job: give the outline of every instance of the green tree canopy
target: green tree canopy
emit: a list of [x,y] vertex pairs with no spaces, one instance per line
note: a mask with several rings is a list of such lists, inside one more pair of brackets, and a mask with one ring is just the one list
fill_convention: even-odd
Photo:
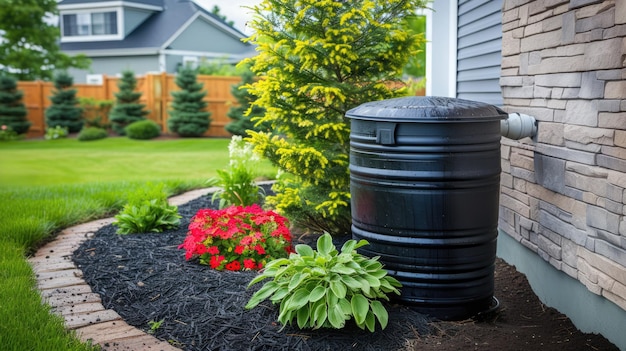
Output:
[[349,177],[349,123],[344,116],[347,110],[366,102],[396,97],[403,93],[400,78],[409,58],[416,53],[423,42],[423,37],[407,31],[405,19],[426,3],[422,0],[361,0],[349,1],[327,0],[264,0],[252,9],[255,15],[250,25],[256,31],[249,40],[258,46],[259,55],[249,59],[252,71],[262,78],[249,86],[250,92],[258,97],[255,104],[268,110],[261,121],[271,124],[275,134],[252,132],[250,138],[256,149],[281,169],[284,173],[275,187],[276,195],[266,199],[296,224],[307,228],[335,233],[349,233],[351,224]]
[[58,14],[57,0],[0,0],[0,69],[6,74],[14,77],[19,80],[34,80],[38,79],[47,80],[52,78],[55,70],[62,70],[72,67],[87,69],[90,65],[90,61],[85,55],[69,56],[61,52],[58,42],[60,35],[60,29],[48,19]]

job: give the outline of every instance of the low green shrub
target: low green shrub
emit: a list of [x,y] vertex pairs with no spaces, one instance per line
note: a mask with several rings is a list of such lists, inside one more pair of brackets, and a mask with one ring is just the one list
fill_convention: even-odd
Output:
[[333,244],[331,235],[326,233],[317,240],[317,252],[307,245],[296,245],[295,250],[288,258],[278,259],[269,262],[262,273],[251,281],[249,287],[267,278],[272,279],[253,295],[245,307],[249,310],[268,298],[275,304],[280,303],[278,321],[283,325],[290,324],[295,317],[299,328],[318,328],[322,327],[343,328],[346,321],[354,317],[356,325],[363,329],[367,328],[372,333],[375,329],[376,318],[383,330],[388,322],[388,313],[378,298],[388,300],[387,293],[399,294],[400,283],[394,278],[388,275],[377,258],[367,258],[357,253],[356,249],[369,243],[365,240],[358,241],[349,240],[343,245],[340,254]]
[[165,230],[178,228],[181,216],[178,213],[178,207],[173,205],[169,205],[166,193],[163,191],[164,183],[152,187],[149,183],[148,188],[141,188],[130,194],[128,202],[119,214],[115,216],[116,221],[112,224],[118,227],[117,234],[125,234],[155,232],[161,232]]
[[11,126],[3,125],[1,126],[0,127],[0,141],[9,141],[16,140],[20,139],[20,136],[15,132]]
[[46,131],[44,137],[47,140],[51,140],[67,138],[69,131],[68,133],[68,128],[59,125],[50,128],[46,128]]
[[89,141],[102,139],[108,137],[108,132],[104,129],[96,127],[86,127],[81,130],[76,138],[80,141]]
[[124,128],[124,132],[130,139],[134,139],[145,140],[152,139],[157,137],[161,135],[161,130],[159,125],[153,121],[149,120],[143,120],[134,122]]

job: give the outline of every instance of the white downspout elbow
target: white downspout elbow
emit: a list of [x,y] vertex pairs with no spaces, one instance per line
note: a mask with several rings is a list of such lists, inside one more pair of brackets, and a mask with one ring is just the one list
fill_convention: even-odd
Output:
[[517,113],[512,113],[508,115],[508,118],[501,121],[501,135],[510,139],[518,140],[527,137],[534,137],[537,133],[537,122],[535,118],[531,116],[523,114]]

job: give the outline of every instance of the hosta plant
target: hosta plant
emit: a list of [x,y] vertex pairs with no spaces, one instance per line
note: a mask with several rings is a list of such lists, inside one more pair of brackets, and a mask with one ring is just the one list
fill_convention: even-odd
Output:
[[285,218],[272,211],[265,211],[257,204],[245,207],[239,206],[232,206],[221,210],[205,209],[199,210],[190,222],[188,234],[183,243],[178,248],[185,248],[187,261],[197,256],[201,264],[208,264],[212,269],[221,270],[225,269],[232,271],[261,269],[267,262],[277,258],[286,257],[293,251],[291,243],[292,239],[288,227],[288,222]]
[[139,189],[129,196],[129,201],[115,218],[117,220],[112,224],[118,227],[117,234],[125,234],[155,232],[161,232],[165,230],[178,228],[181,216],[178,213],[178,207],[168,203],[166,194],[163,191],[163,183],[158,186],[147,189]]
[[283,325],[290,324],[295,319],[299,328],[319,328],[324,327],[343,328],[348,320],[354,318],[356,325],[371,332],[375,331],[375,322],[378,321],[382,329],[386,327],[388,320],[388,313],[378,298],[388,300],[387,294],[392,293],[399,294],[400,282],[387,274],[378,258],[368,258],[356,252],[356,249],[369,243],[365,240],[348,240],[338,253],[329,234],[325,233],[317,240],[317,252],[307,245],[296,245],[295,250],[288,258],[278,259],[268,263],[262,273],[250,282],[251,286],[268,278],[272,279],[254,294],[246,306],[247,310],[253,308],[266,299],[280,305],[278,321]]

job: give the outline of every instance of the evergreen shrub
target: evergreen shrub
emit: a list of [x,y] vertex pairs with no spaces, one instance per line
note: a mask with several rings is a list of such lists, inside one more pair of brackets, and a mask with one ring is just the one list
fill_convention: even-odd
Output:
[[108,137],[108,132],[104,129],[97,127],[86,127],[81,130],[76,138],[80,141],[89,141],[103,139]]
[[82,110],[79,106],[79,101],[76,96],[77,90],[73,88],[73,78],[66,72],[60,72],[54,76],[54,85],[55,89],[50,99],[52,103],[45,111],[46,124],[48,128],[63,127],[67,129],[69,133],[79,132],[83,125]]
[[125,127],[134,122],[144,120],[146,115],[149,113],[145,108],[144,104],[138,103],[142,94],[143,93],[135,91],[137,84],[133,71],[127,70],[122,73],[122,77],[118,82],[119,91],[114,94],[116,99],[113,107],[110,112],[109,117],[113,131],[120,135],[125,135]]
[[401,76],[409,58],[417,53],[424,40],[423,36],[407,31],[405,21],[426,5],[426,0],[373,0],[341,1],[263,0],[252,8],[255,17],[249,24],[255,33],[247,40],[256,45],[259,54],[244,61],[261,78],[245,87],[258,98],[253,104],[267,109],[260,121],[271,126],[273,132],[250,132],[250,139],[256,151],[266,157],[284,173],[275,186],[276,196],[267,197],[267,202],[297,226],[337,234],[349,233],[351,224],[349,174],[349,141],[350,127],[345,115],[348,110],[367,102],[397,97],[405,94]]
[[10,130],[18,135],[27,133],[31,123],[27,118],[27,110],[22,100],[23,96],[23,92],[17,89],[17,82],[15,78],[7,76],[0,76],[0,126],[6,126],[5,130]]
[[178,73],[175,81],[180,90],[171,93],[174,99],[172,103],[172,110],[169,111],[168,126],[169,130],[177,134],[182,137],[195,137],[202,136],[210,126],[210,112],[206,112],[207,102],[203,100],[207,93],[203,88],[203,84],[197,82],[197,76],[196,71],[190,68],[183,68]]
[[247,130],[259,131],[269,131],[270,127],[268,123],[262,123],[257,125],[258,119],[265,114],[265,108],[253,104],[257,97],[249,93],[248,86],[254,82],[254,73],[247,69],[241,76],[242,80],[240,84],[233,85],[231,89],[231,93],[236,99],[238,104],[231,107],[227,113],[227,115],[232,121],[225,126],[225,129],[233,135],[239,135],[245,137],[249,136]]
[[140,120],[132,123],[125,127],[124,132],[127,137],[131,139],[135,139],[144,140],[152,139],[158,137],[161,133],[160,126],[156,123],[150,120]]

